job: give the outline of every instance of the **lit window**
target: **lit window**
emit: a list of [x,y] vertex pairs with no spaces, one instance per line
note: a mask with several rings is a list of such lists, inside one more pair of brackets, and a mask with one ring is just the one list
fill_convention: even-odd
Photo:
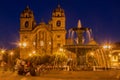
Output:
[[44,46],[44,42],[42,41],[40,41],[40,46]]

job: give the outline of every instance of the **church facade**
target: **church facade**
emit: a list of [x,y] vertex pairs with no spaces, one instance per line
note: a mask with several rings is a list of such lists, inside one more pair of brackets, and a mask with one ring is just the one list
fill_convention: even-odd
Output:
[[33,11],[27,6],[20,15],[20,46],[21,48],[20,52],[20,56],[21,58],[25,58],[32,55],[32,54],[37,53],[41,54],[44,53],[52,53],[56,51],[58,49],[66,44],[66,22],[65,24],[66,20],[64,11],[58,4],[58,7],[57,8],[53,10],[52,15],[50,20],[47,25],[45,22],[41,22],[38,24],[36,24],[36,20],[35,22]]

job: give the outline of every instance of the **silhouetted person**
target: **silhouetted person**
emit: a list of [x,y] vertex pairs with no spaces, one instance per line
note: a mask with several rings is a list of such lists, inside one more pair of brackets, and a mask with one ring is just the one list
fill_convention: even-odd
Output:
[[19,67],[18,74],[20,75],[24,75],[24,65],[22,65]]
[[30,72],[31,76],[35,76],[36,75],[35,68],[35,66],[34,68],[32,64],[30,67]]

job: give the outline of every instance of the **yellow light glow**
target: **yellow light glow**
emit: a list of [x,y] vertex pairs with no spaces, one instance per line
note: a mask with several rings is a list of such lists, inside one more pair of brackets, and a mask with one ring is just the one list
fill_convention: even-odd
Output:
[[120,56],[120,53],[117,55]]
[[106,49],[107,47],[107,45],[104,45],[103,48]]
[[34,47],[36,44],[36,42],[33,42]]
[[92,52],[89,54],[92,56],[94,56],[94,53]]
[[3,49],[2,48],[1,53],[5,53],[5,50]]
[[113,55],[109,54],[109,58],[110,57]]
[[19,47],[23,47],[23,48],[27,46],[27,43],[25,42],[19,42],[18,45]]
[[110,49],[111,47],[111,45],[103,45],[103,48],[106,49]]
[[30,52],[29,56],[31,57],[32,55]]
[[51,42],[49,42],[49,45],[51,45]]
[[109,50],[111,47],[109,44],[108,46]]
[[59,51],[63,52],[63,48],[59,48]]
[[33,54],[37,53],[35,52],[37,51],[33,51]]
[[23,43],[18,43],[18,47],[19,45],[21,48],[22,44]]
[[10,55],[13,55],[13,52],[10,52]]
[[40,46],[44,46],[44,41],[40,41]]
[[23,47],[26,47],[27,45],[27,43],[25,42],[23,42]]

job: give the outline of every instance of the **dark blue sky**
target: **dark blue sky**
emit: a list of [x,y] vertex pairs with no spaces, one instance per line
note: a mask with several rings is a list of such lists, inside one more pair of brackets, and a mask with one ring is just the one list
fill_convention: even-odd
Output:
[[39,23],[42,19],[47,23],[51,17],[52,11],[56,8],[59,3],[64,10],[65,10],[66,18],[66,29],[68,29],[71,27],[77,26],[77,21],[80,19],[82,23],[83,26],[92,28],[94,37],[97,42],[102,43],[108,41],[113,42],[120,41],[120,1],[118,0],[3,0],[1,1],[0,2],[0,47],[5,48],[11,48],[11,46],[14,46],[14,43],[19,40],[19,26],[20,28],[19,21],[20,13],[25,9],[27,5],[29,5],[31,9],[32,10],[33,10],[37,23]]

